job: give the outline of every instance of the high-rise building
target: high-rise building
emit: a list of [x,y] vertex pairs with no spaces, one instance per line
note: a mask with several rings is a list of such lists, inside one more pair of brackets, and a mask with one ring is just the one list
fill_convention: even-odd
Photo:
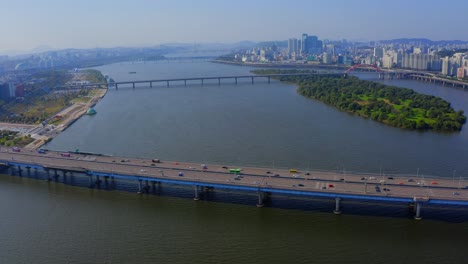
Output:
[[375,47],[374,50],[374,56],[378,58],[378,59],[382,59],[384,55],[384,48],[382,47]]
[[319,41],[317,36],[307,36],[309,35],[304,33],[302,36],[301,47],[301,52],[305,54],[313,55],[317,55],[322,53],[322,49],[323,43],[320,39]]
[[6,101],[8,101],[10,99],[10,95],[9,84],[7,83],[2,83],[4,84],[0,84],[0,99]]
[[450,63],[449,58],[447,55],[446,57],[442,59],[442,71],[441,71],[443,75],[449,75],[449,69]]
[[431,71],[439,71],[442,69],[442,65],[440,61],[440,57],[436,55],[424,54],[417,54],[411,53],[413,54],[403,54],[402,59],[402,67],[405,68],[418,70]]
[[299,49],[298,40],[295,38],[290,38],[288,41],[288,53],[290,54],[295,53],[293,54],[297,54],[299,53]]
[[465,77],[465,71],[463,67],[459,67],[461,68],[458,68],[457,73],[457,78],[460,78],[461,79]]
[[301,45],[301,53],[306,54],[307,52],[307,41],[308,35],[304,33],[302,34]]
[[329,52],[324,52],[323,55],[323,63],[326,64],[331,64],[332,62],[332,54]]
[[382,61],[382,67],[385,68],[393,68],[393,63],[392,56],[391,56],[387,54],[383,56]]
[[22,84],[20,84],[16,86],[15,91],[15,97],[24,97],[24,85]]

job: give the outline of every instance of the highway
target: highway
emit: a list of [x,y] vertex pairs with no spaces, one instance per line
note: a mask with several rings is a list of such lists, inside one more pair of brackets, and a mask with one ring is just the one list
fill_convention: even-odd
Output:
[[237,175],[229,172],[230,168],[239,168],[226,165],[218,165],[206,164],[205,169],[202,164],[162,161],[158,164],[150,159],[135,159],[131,158],[77,154],[73,153],[68,157],[62,157],[60,152],[49,151],[45,154],[40,154],[32,150],[23,150],[19,152],[14,152],[10,149],[2,148],[0,152],[0,162],[13,166],[28,164],[52,170],[74,171],[86,173],[94,172],[98,175],[125,175],[128,179],[142,180],[171,180],[171,182],[190,182],[202,186],[208,186],[214,184],[235,188],[245,187],[254,188],[297,191],[301,193],[309,193],[314,196],[352,197],[362,197],[362,199],[379,200],[395,200],[421,199],[429,201],[436,200],[450,204],[454,201],[464,201],[468,203],[468,181],[464,178],[451,179],[443,178],[428,178],[420,175],[411,177],[395,175],[360,174],[314,171],[303,171],[291,172],[287,169],[257,168],[249,167],[241,168],[241,174]]

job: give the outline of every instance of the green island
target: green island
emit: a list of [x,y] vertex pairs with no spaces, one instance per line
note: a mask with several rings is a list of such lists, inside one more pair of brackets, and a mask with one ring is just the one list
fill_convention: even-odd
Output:
[[[298,93],[309,98],[316,99],[333,106],[342,111],[348,112],[392,126],[406,129],[429,130],[448,132],[461,131],[463,124],[467,121],[463,111],[456,111],[451,107],[450,103],[438,97],[421,94],[409,89],[386,85],[370,81],[361,80],[355,77],[344,77],[340,74],[321,76],[319,75],[279,77],[280,81],[293,83],[298,85]],[[304,73],[291,70],[267,69],[269,70],[253,70],[252,73],[257,74],[281,74]]]

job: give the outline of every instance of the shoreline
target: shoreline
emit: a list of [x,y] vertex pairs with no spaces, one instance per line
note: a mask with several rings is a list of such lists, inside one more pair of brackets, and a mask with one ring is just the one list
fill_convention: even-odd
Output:
[[107,93],[107,88],[96,88],[97,93],[91,97],[89,101],[85,103],[76,102],[58,112],[56,115],[64,116],[65,118],[56,126],[52,130],[47,136],[41,135],[38,133],[46,126],[42,126],[42,124],[38,125],[29,132],[39,132],[37,133],[30,133],[35,140],[24,147],[26,149],[30,149],[32,150],[37,149],[49,142],[58,135],[69,127],[84,115],[85,115],[89,108],[95,106],[98,102],[102,100]]

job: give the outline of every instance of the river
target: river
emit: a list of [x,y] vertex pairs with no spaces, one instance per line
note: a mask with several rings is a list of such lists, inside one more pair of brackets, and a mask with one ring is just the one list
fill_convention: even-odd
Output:
[[[274,207],[255,208],[255,196],[239,199],[244,195],[228,192],[215,192],[216,198],[195,202],[174,190],[165,195],[137,195],[132,192],[98,190],[3,175],[0,179],[0,263],[368,263],[465,263],[468,229],[466,209],[423,208],[423,221],[413,221],[405,207],[343,202],[343,215],[332,215],[333,202],[282,197]],[[468,137],[467,129],[451,134],[409,131],[391,127],[335,110],[331,107],[298,95],[294,86],[274,81],[270,84],[259,81],[253,85],[247,81],[238,85],[226,80],[222,85],[191,83],[187,86],[123,88],[112,90],[96,105],[97,115],[83,117],[45,147],[58,150],[79,150],[106,154],[245,166],[292,167],[331,170],[394,173],[416,173],[446,177],[467,177]],[[200,62],[156,62],[152,63],[118,63],[97,68],[117,81],[246,74],[251,68]],[[431,84],[401,80],[389,80],[384,83],[411,88],[419,92],[437,95],[451,102],[455,109],[468,111],[468,94],[463,91]],[[375,80],[376,74],[359,74],[359,78]]]

